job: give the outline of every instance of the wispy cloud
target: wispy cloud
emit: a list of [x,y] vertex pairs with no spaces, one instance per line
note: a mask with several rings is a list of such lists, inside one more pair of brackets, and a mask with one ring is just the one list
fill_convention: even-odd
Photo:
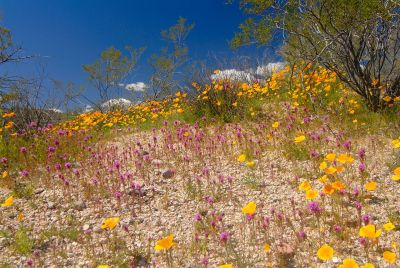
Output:
[[214,80],[225,79],[229,79],[235,81],[251,81],[255,79],[253,75],[248,72],[238,70],[234,69],[229,69],[225,70],[221,70],[218,74],[215,74],[211,75],[211,79]]
[[126,84],[125,87],[126,90],[140,92],[144,92],[149,86],[142,82],[135,82],[137,83]]

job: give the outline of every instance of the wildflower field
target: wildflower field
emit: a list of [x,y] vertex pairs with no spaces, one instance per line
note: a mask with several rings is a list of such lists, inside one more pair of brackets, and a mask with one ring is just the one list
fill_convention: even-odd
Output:
[[3,111],[1,118],[0,175],[0,267],[299,267],[400,267],[400,97],[380,96],[387,108],[378,113],[369,111],[358,96],[341,83],[335,74],[323,68],[310,66],[305,69],[287,67],[274,73],[264,81],[241,83],[226,80],[213,80],[207,86],[193,83],[191,92],[181,92],[159,101],[147,101],[124,110],[85,113],[62,123],[39,128],[34,124],[25,132],[14,132],[13,111]]

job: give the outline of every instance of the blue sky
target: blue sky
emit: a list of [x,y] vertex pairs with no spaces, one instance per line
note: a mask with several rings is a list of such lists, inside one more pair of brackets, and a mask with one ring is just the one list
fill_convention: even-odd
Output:
[[[0,8],[3,18],[2,25],[9,28],[12,32],[15,43],[22,45],[27,54],[41,55],[38,59],[16,66],[13,72],[31,75],[39,62],[46,65],[46,69],[49,77],[65,81],[70,81],[80,84],[87,83],[85,74],[81,68],[82,64],[93,62],[105,48],[112,46],[123,49],[126,44],[135,47],[146,47],[146,51],[142,57],[134,74],[131,82],[147,81],[151,70],[148,65],[148,58],[163,46],[163,42],[160,37],[160,31],[174,24],[180,15],[187,18],[189,22],[194,22],[196,25],[187,41],[190,51],[190,57],[195,59],[206,58],[209,53],[214,53],[223,57],[228,57],[232,55],[228,43],[245,17],[239,9],[237,4],[231,5],[226,5],[224,0],[118,0],[111,1],[91,0],[0,0]],[[262,53],[261,49],[252,48],[242,51],[247,54]],[[1,72],[8,67],[3,66]]]

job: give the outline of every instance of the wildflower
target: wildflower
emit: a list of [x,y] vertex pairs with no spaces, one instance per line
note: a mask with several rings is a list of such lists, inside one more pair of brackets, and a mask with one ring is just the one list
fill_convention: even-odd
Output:
[[348,163],[352,163],[354,160],[350,155],[344,154],[342,154],[338,156],[337,161],[343,164]]
[[332,186],[334,189],[339,191],[345,189],[345,185],[340,181],[334,181],[336,182],[332,183]]
[[317,191],[312,189],[308,190],[307,190],[306,194],[306,198],[307,200],[311,200],[315,199],[319,195]]
[[21,222],[25,219],[25,217],[23,213],[20,213],[17,218],[18,221]]
[[365,237],[361,237],[360,239],[359,237],[359,242],[362,246],[366,246],[368,242],[368,241]]
[[324,160],[324,162],[321,162],[319,166],[319,167],[321,170],[325,170],[327,168],[327,164]]
[[224,243],[226,243],[229,238],[229,233],[224,231],[224,233],[223,231],[220,235],[220,241]]
[[329,260],[333,258],[334,251],[333,248],[326,244],[323,245],[323,246],[318,249],[317,254],[318,258],[324,261]]
[[365,223],[363,224],[368,224],[370,221],[370,216],[366,214],[367,215],[363,215],[362,217],[362,221]]
[[395,227],[395,225],[393,223],[389,222],[383,225],[383,226],[386,231],[389,231],[394,229]]
[[238,162],[242,162],[246,161],[246,155],[244,154],[243,154],[239,155],[239,157],[237,159]]
[[119,217],[116,217],[112,218],[107,218],[104,220],[102,225],[101,226],[102,229],[114,229],[118,223],[119,221]]
[[362,208],[362,204],[360,202],[356,201],[355,203],[355,207],[357,210],[361,210]]
[[351,141],[347,140],[346,140],[343,145],[343,146],[346,150],[350,150],[351,146]]
[[336,232],[341,232],[343,229],[341,226],[337,225],[336,226],[335,224],[334,229]]
[[206,267],[208,266],[208,262],[209,263],[207,258],[205,257],[204,257],[201,262],[202,265]]
[[270,245],[268,244],[264,244],[264,252],[268,253],[269,251],[270,253]]
[[2,118],[7,118],[15,116],[15,112],[8,112],[10,113],[6,113],[2,115]]
[[2,174],[2,178],[6,178],[8,176],[8,172],[6,171],[5,170]]
[[222,264],[224,265],[219,265],[218,268],[233,268],[233,264]]
[[14,126],[14,122],[12,121],[11,121],[7,122],[7,124],[5,126],[6,129],[9,129],[13,127]]
[[359,231],[359,235],[362,237],[369,238],[376,238],[380,236],[382,232],[379,228],[379,230],[376,230],[376,227],[372,224],[368,224],[368,225],[361,227]]
[[366,263],[365,265],[361,266],[361,268],[375,268],[375,266],[374,265],[370,263]]
[[400,167],[398,167],[394,170],[394,174],[391,179],[395,181],[399,181],[400,179]]
[[302,239],[305,239],[307,236],[304,230],[300,230],[298,233],[298,237]]
[[176,244],[173,240],[174,236],[173,235],[169,235],[157,241],[154,248],[155,248],[156,251],[167,250],[176,245]]
[[322,175],[324,176],[321,176],[318,180],[323,183],[326,183],[327,179],[327,175]]
[[329,195],[333,194],[335,190],[331,184],[326,184],[325,186],[324,184],[323,192],[328,195]]
[[383,254],[383,256],[384,260],[390,263],[394,263],[396,260],[396,253],[389,251],[385,251]]
[[242,208],[242,212],[245,214],[249,215],[253,215],[256,211],[256,207],[257,207],[255,203],[253,202],[249,202],[247,205]]
[[246,166],[251,168],[252,167],[256,164],[255,163],[254,161],[248,161],[246,164]]
[[337,172],[338,171],[337,168],[336,168],[332,166],[329,167],[324,169],[324,172],[329,175],[331,175]]
[[336,168],[337,172],[341,172],[345,170],[345,167],[343,166],[337,166]]
[[12,205],[14,201],[13,196],[11,195],[6,199],[5,200],[1,205],[1,207],[8,207]]
[[393,148],[400,148],[400,138],[398,139],[396,139],[392,141]]
[[195,221],[199,222],[202,221],[202,217],[199,213],[197,214],[196,214],[194,218],[195,220]]
[[302,142],[307,138],[303,135],[296,137],[294,140],[295,143],[301,143]]
[[316,214],[320,214],[322,210],[318,203],[314,201],[312,203],[311,201],[308,205],[309,210],[313,213]]
[[371,181],[367,183],[364,185],[364,186],[366,190],[370,191],[374,191],[376,188],[377,183],[375,181]]
[[299,186],[298,189],[302,191],[306,191],[310,189],[311,189],[311,185],[309,181],[305,180],[307,181],[302,182]]
[[353,196],[356,197],[359,195],[359,190],[356,188],[354,188],[352,192]]
[[109,265],[101,264],[102,265],[98,265],[97,268],[110,268],[110,266]]
[[279,122],[275,122],[272,124],[272,128],[278,128],[280,124]]
[[364,148],[360,148],[358,151],[358,153],[357,153],[359,158],[362,160],[366,159],[365,158],[365,154],[366,152]]
[[347,258],[343,260],[343,264],[339,265],[339,268],[357,268],[359,267],[357,263],[354,259],[348,258]]
[[360,163],[359,167],[358,168],[359,172],[362,173],[366,170],[366,165],[364,163]]
[[325,160],[332,162],[335,160],[336,156],[336,154],[332,153],[330,153],[325,156]]

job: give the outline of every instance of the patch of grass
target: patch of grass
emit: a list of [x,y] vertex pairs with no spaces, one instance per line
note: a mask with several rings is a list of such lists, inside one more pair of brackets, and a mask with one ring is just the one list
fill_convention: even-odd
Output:
[[10,232],[6,230],[0,230],[0,237],[3,238],[10,238],[12,236]]
[[244,177],[243,176],[241,183],[251,189],[256,190],[261,190],[264,186],[264,184],[261,179],[255,176],[252,176],[248,175]]
[[77,241],[79,237],[80,231],[79,229],[73,227],[69,227],[61,229],[59,229],[54,226],[53,226],[48,229],[42,232],[41,236],[41,240],[45,240],[50,238],[54,236],[55,237],[59,237],[64,239],[68,239],[73,241]]
[[309,153],[305,145],[301,144],[295,144],[292,142],[288,142],[283,144],[283,153],[286,159],[287,158],[289,160],[297,160],[302,161],[309,160],[310,158]]
[[29,237],[29,233],[27,229],[25,227],[21,226],[16,232],[14,240],[14,244],[13,246],[14,250],[20,254],[25,255],[29,254],[32,250],[34,246],[34,240]]
[[21,198],[30,199],[32,196],[34,192],[34,187],[32,183],[18,182],[17,182],[13,190],[16,196],[16,197]]

